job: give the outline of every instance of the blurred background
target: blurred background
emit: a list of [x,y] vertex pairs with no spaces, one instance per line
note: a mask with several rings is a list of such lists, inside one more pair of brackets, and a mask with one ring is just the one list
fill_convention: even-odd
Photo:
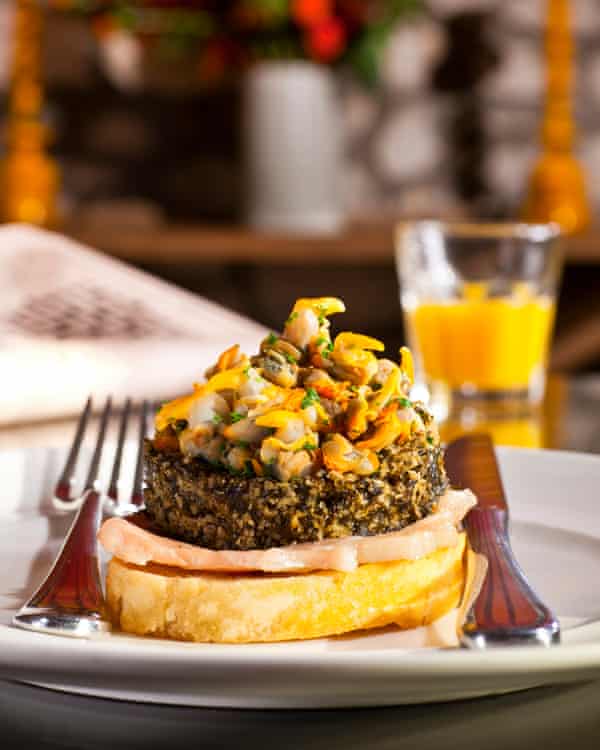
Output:
[[[584,0],[554,3],[550,0],[392,0],[385,2],[290,0],[0,0],[0,97],[2,102],[4,218],[48,226],[247,315],[269,327],[280,327],[294,298],[335,293],[347,302],[346,326],[376,336],[395,348],[404,341],[393,260],[393,227],[397,220],[424,217],[474,219],[554,218],[567,230],[565,274],[559,303],[552,367],[573,373],[600,368],[600,238],[593,218],[600,204],[600,1]],[[571,153],[582,178],[552,161],[541,193],[534,176],[541,155],[551,150]],[[572,203],[549,215],[545,203],[567,183]],[[551,22],[558,26],[554,47],[546,34]],[[561,6],[571,12],[561,31]]]

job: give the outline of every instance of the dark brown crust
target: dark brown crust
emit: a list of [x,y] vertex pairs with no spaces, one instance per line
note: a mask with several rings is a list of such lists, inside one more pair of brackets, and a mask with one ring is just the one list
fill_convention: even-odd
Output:
[[146,482],[145,500],[148,513],[158,526],[173,537],[213,549],[264,549],[299,542],[311,542],[351,535],[371,535],[400,529],[432,512],[438,499],[448,485],[439,445],[430,445],[422,435],[400,446],[393,446],[379,453],[380,468],[375,474],[365,477],[321,471],[311,477],[284,482],[266,477],[251,478],[232,475],[197,458],[184,457],[179,453],[158,452],[148,440],[145,448]]

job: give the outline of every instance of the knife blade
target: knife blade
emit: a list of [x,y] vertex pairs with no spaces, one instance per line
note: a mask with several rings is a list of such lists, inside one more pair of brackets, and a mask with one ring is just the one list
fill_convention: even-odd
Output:
[[473,649],[512,645],[537,645],[548,646],[560,642],[560,628],[558,620],[552,612],[537,596],[528,582],[513,553],[509,537],[509,511],[491,437],[486,434],[474,434],[459,438],[447,446],[445,456],[446,470],[452,486],[458,489],[471,488],[479,502],[467,515],[463,522],[470,544],[474,551],[485,556],[488,562],[487,573],[478,596],[465,622],[460,645]]

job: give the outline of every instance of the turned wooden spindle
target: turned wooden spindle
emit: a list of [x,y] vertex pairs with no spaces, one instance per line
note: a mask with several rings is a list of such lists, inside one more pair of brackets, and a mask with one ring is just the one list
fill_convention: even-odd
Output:
[[523,219],[533,222],[557,222],[565,232],[573,233],[584,228],[590,222],[590,209],[586,191],[584,171],[573,153],[576,134],[572,100],[574,72],[574,44],[570,21],[570,0],[548,0],[548,10],[545,40],[545,52],[547,71],[547,82],[544,114],[541,132],[542,152],[536,163],[529,179],[528,192],[523,211]]
[[14,42],[9,100],[6,155],[0,164],[0,213],[3,221],[16,221],[51,227],[56,223],[57,213],[56,206],[60,180],[58,166],[46,152],[48,133],[42,119],[44,100],[42,77],[42,49],[43,13],[38,0],[16,0],[13,36]]

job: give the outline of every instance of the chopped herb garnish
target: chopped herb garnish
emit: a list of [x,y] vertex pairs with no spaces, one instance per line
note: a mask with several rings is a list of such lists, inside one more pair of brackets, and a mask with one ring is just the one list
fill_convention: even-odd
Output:
[[323,347],[322,355],[327,357],[329,353],[333,351],[333,343],[326,337],[321,335],[316,339],[315,343],[318,348]]
[[430,435],[429,434],[426,438],[427,444],[428,442],[431,446],[433,444],[434,440],[432,436]]
[[397,399],[397,402],[404,408],[408,408],[412,407],[412,402],[408,399],[404,397],[402,397]]
[[250,444],[249,443],[248,441],[241,440],[237,440],[239,441],[236,441],[236,446],[242,448],[248,448]]
[[357,385],[352,384],[352,385],[349,386],[350,391],[351,391],[354,393],[359,393],[359,389]]
[[278,336],[275,334],[271,332],[268,336],[265,342],[269,345],[274,345],[278,340]]
[[321,352],[321,354],[325,359],[329,359],[331,354],[333,351],[333,344],[332,342],[328,342]]
[[249,477],[255,477],[256,475],[253,465],[251,461],[252,460],[246,460],[244,466],[244,468],[243,475]]
[[318,446],[314,443],[308,441],[306,442],[305,442],[303,446],[302,445],[303,450],[309,451],[313,451],[317,449]]
[[250,372],[251,366],[252,365],[248,364],[243,371],[243,374],[248,377]]
[[222,415],[215,413],[212,418],[212,420],[213,424],[218,425],[222,423],[223,419]]
[[374,383],[371,387],[373,391],[377,391],[381,390],[382,386],[382,384],[378,383]]
[[306,395],[303,399],[301,403],[301,408],[303,409],[307,408],[315,403],[320,403],[320,398],[318,394],[314,388],[310,387],[306,391]]
[[288,325],[295,321],[298,317],[299,313],[297,312],[292,312],[286,321],[286,325]]
[[326,306],[322,304],[321,304],[317,306],[317,310],[319,311],[318,319],[319,325],[323,325],[325,323],[326,317]]
[[287,352],[283,352],[283,355],[288,362],[292,364],[297,364],[297,360],[291,354]]
[[230,424],[234,424],[240,421],[245,418],[245,416],[237,411],[234,411],[230,413]]

